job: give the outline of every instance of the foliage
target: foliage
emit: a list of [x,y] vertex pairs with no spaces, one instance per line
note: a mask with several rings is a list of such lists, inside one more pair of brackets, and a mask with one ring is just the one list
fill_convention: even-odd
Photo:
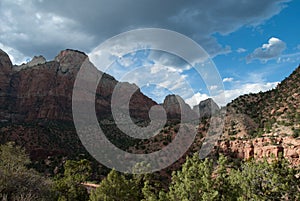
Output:
[[286,160],[280,157],[279,159],[274,159],[271,163],[266,160],[257,162],[253,160],[247,162],[243,164],[240,169],[236,170],[232,170],[230,173],[230,179],[234,190],[239,201],[240,200],[300,200],[299,183],[299,179],[295,178],[296,171],[288,166],[288,164]]
[[185,164],[183,165],[182,170],[178,171],[172,175],[172,182],[169,188],[167,195],[168,200],[184,200],[188,201],[209,200],[231,200],[232,196],[230,188],[226,166],[228,162],[224,156],[221,156],[217,162],[217,168],[214,168],[214,164],[213,160],[207,159],[203,161],[198,158],[198,155],[195,154],[192,158],[188,158]]
[[125,178],[125,176],[121,174],[114,170],[112,170],[105,179],[101,182],[99,187],[94,191],[91,192],[90,199],[92,201],[113,201],[118,200],[129,201],[133,201],[137,200],[138,195],[134,188],[132,181]]
[[87,190],[82,184],[82,183],[87,181],[91,173],[91,168],[90,163],[88,160],[82,159],[84,160],[76,161],[70,160],[66,161],[65,165],[64,166],[64,175],[61,177],[56,179],[55,182],[54,190],[58,193],[58,200],[67,201],[77,201],[75,200],[81,201],[88,200],[89,196]]
[[300,136],[300,129],[294,129],[293,132],[293,137],[296,138]]
[[256,161],[252,160],[244,162],[240,166],[235,166],[230,163],[227,158],[221,155],[217,161],[210,159],[200,160],[196,154],[192,157],[188,157],[180,170],[172,173],[172,181],[167,192],[163,189],[158,190],[158,187],[153,180],[150,175],[144,175],[136,174],[129,178],[113,170],[109,173],[108,177],[101,182],[100,187],[93,191],[90,197],[90,201],[103,201],[126,200],[159,201],[197,201],[202,200],[207,201],[211,200],[224,201],[230,200],[234,201],[243,200],[300,200],[300,180],[294,175],[297,175],[296,170],[291,168],[286,160],[282,158],[274,159],[271,162],[266,160],[262,161]]
[[26,201],[33,200],[53,200],[53,194],[50,189],[52,184],[49,180],[45,178],[38,174],[35,170],[26,168],[30,162],[29,158],[23,149],[18,146],[16,146],[12,143],[9,143],[5,145],[0,145],[0,200],[21,200]]
[[[200,160],[196,154],[192,157],[188,157],[180,170],[172,173],[172,180],[167,191],[159,187],[150,174],[139,174],[142,168],[148,168],[144,164],[136,168],[136,174],[130,175],[120,173],[114,170],[111,171],[106,178],[102,180],[99,187],[88,195],[87,191],[81,184],[87,181],[90,175],[91,169],[89,161],[85,160],[76,161],[68,160],[64,166],[64,174],[55,180],[54,190],[57,191],[57,200],[72,200],[111,201],[120,200],[129,201],[174,201],[180,200],[184,201],[213,200],[263,200],[300,200],[300,180],[296,177],[297,171],[289,166],[288,162],[281,157],[277,159],[259,161],[251,160],[243,162],[240,166],[234,166],[228,162],[227,158],[221,155],[217,161],[210,159]],[[54,200],[53,191],[50,191],[52,184],[49,180],[41,176],[36,171],[27,168],[30,161],[24,150],[14,144],[10,143],[6,145],[0,145],[0,199],[5,200]]]
[[150,168],[148,164],[142,163],[138,163],[133,169],[134,174],[131,175],[127,174],[122,174],[114,170],[111,171],[106,178],[102,180],[99,187],[91,193],[90,200],[93,201],[103,201],[101,200],[109,201],[120,200],[127,201],[152,201],[157,200],[160,188],[158,183],[154,178],[153,174],[142,174],[142,172],[146,172]]

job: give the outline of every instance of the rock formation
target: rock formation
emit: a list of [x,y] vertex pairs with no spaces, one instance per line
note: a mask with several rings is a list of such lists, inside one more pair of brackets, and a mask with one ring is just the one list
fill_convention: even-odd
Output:
[[[73,50],[65,50],[59,53],[53,61],[45,62],[44,57],[36,57],[30,62],[21,66],[13,66],[7,54],[1,50],[0,53],[0,124],[0,138],[1,142],[14,141],[26,147],[30,154],[39,157],[42,155],[46,156],[51,153],[75,153],[74,149],[84,150],[78,138],[73,125],[72,106],[72,94],[74,82],[81,65],[87,57],[84,53]],[[125,88],[137,86],[127,83],[120,83],[111,76],[104,73],[96,91],[96,112],[100,120],[103,119],[111,119],[111,112],[110,103],[113,90],[118,83]],[[138,121],[143,121],[149,119],[148,111],[152,106],[158,104],[144,95],[137,89],[133,95],[130,104],[130,109],[131,117]],[[115,130],[114,133],[119,133]]]
[[225,140],[220,142],[219,145],[220,151],[227,155],[229,155],[236,158],[247,159],[253,158],[258,159],[262,159],[265,157],[269,158],[283,156],[290,161],[292,165],[297,166],[300,164],[300,141],[290,136],[288,137],[267,137],[257,138],[249,140]]
[[17,71],[30,67],[28,68],[44,64],[46,63],[46,59],[42,56],[41,55],[39,56],[34,56],[32,59],[32,60],[25,64],[23,64],[19,66],[14,66],[15,68],[13,69]]
[[274,89],[268,91],[255,94],[248,94],[240,96],[227,105],[227,113],[223,135],[219,143],[220,150],[225,153],[240,158],[248,158],[253,157],[259,159],[273,155],[274,157],[278,157],[280,153],[289,160],[296,166],[300,164],[299,153],[300,139],[300,97],[300,67],[298,67],[291,75],[284,80]]
[[[36,120],[61,120],[72,121],[72,113],[71,109],[73,85],[78,71],[82,63],[87,57],[84,53],[72,50],[64,50],[57,55],[54,61],[44,62],[44,57],[36,57],[27,64],[23,65],[27,67],[12,67],[9,58],[2,53],[1,64],[2,64],[0,74],[2,82],[0,86],[3,96],[10,96],[9,101],[2,101],[2,105],[6,105],[7,110],[6,114],[1,116],[1,120],[13,122],[26,122]],[[105,75],[100,83],[99,90],[97,90],[97,113],[106,114],[108,115],[111,95],[115,86],[118,82],[111,76]],[[156,103],[138,91],[134,95],[134,104],[131,104],[135,118],[147,118],[147,110]],[[17,68],[19,70],[11,70]],[[128,83],[123,84],[128,86]]]
[[209,98],[205,100],[200,102],[199,105],[194,106],[193,109],[195,112],[199,112],[200,119],[203,118],[208,118],[217,113],[220,109],[218,105],[212,100],[214,99]]
[[10,102],[11,98],[11,94],[9,93],[11,89],[10,82],[10,80],[12,72],[12,64],[10,60],[8,55],[0,49],[0,122],[4,122],[8,119],[10,114],[8,111],[9,110],[11,106]]
[[[87,59],[87,55],[82,52],[73,50],[65,50],[59,53],[53,61],[47,61],[42,56],[34,57],[29,63],[19,66],[13,66],[7,54],[0,49],[0,140],[3,144],[8,141],[14,141],[26,147],[32,157],[41,158],[56,154],[67,155],[73,153],[86,153],[77,135],[73,124],[72,107],[72,96],[74,81],[83,62]],[[260,158],[273,155],[276,157],[281,153],[291,161],[293,165],[300,165],[300,151],[299,137],[295,131],[300,130],[300,90],[300,69],[299,67],[275,89],[263,93],[244,95],[236,99],[227,105],[227,113],[225,121],[224,133],[218,144],[220,151],[238,158]],[[132,146],[127,138],[123,136],[114,124],[111,109],[111,99],[115,86],[120,85],[122,93],[119,94],[118,99],[126,100],[130,91],[135,90],[129,102],[130,114],[132,120],[136,122],[147,122],[149,118],[149,109],[158,104],[140,92],[140,88],[133,84],[119,82],[107,74],[102,74],[102,78],[97,88],[95,96],[95,107],[99,122],[103,121],[106,134],[112,136],[111,140],[118,145],[127,147]],[[168,95],[162,104],[169,120],[190,121],[202,118],[209,118],[220,111],[218,105],[211,99],[203,101],[192,110],[179,95]],[[208,125],[208,120],[198,126],[198,131],[205,135]],[[128,107],[120,105],[120,110]]]
[[164,108],[167,114],[168,119],[171,120],[178,120],[189,121],[193,120],[198,119],[198,117],[197,113],[192,110],[189,105],[184,102],[184,101],[180,96],[176,95],[167,95],[162,105]]

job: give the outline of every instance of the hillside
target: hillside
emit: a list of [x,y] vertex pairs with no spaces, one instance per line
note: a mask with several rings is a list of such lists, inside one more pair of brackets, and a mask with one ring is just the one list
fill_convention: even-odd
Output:
[[252,138],[253,137],[260,136],[264,133],[269,133],[275,129],[273,128],[281,126],[283,130],[284,128],[282,127],[291,128],[300,124],[300,68],[298,67],[289,77],[284,80],[274,89],[263,93],[243,95],[229,103],[227,107],[229,111],[238,114],[244,114],[249,116],[253,121],[256,126],[248,131]]
[[[42,56],[34,57],[32,61],[19,66],[13,66],[7,54],[1,50],[0,53],[0,140],[1,144],[12,141],[25,148],[33,161],[42,161],[42,165],[50,157],[60,158],[67,157],[76,157],[82,155],[89,156],[78,137],[73,123],[72,110],[72,92],[75,79],[79,69],[82,63],[87,57],[84,53],[73,50],[65,50],[60,52],[53,61],[46,61]],[[114,124],[111,115],[110,102],[111,96],[115,86],[119,83],[126,95],[126,90],[137,86],[127,83],[120,83],[111,76],[104,73],[96,91],[96,111],[99,122],[109,139],[119,147],[124,148],[132,145],[136,142],[122,133]],[[137,122],[148,122],[148,112],[151,106],[158,104],[141,93],[139,88],[133,95],[130,105],[130,111],[132,119]]]
[[[49,164],[48,157],[61,157],[90,157],[78,137],[73,123],[72,110],[72,91],[75,78],[82,63],[87,57],[84,53],[74,50],[64,50],[57,55],[53,61],[47,61],[41,56],[34,57],[32,61],[20,66],[13,66],[6,52],[0,51],[0,140],[2,144],[8,141],[13,141],[25,148],[33,160]],[[222,152],[235,158],[244,158],[269,156],[273,155],[277,156],[281,153],[288,158],[295,165],[300,164],[299,158],[300,154],[299,133],[300,125],[300,68],[298,67],[294,72],[274,89],[263,93],[243,95],[234,100],[225,107],[227,111],[223,135],[216,146],[212,155]],[[194,142],[187,153],[168,169],[161,173],[170,176],[170,171],[178,168],[185,160],[185,156],[199,151],[210,124],[209,118],[221,111],[212,99],[204,100],[192,109],[179,96],[171,95],[167,96],[162,105],[167,113],[168,123],[156,136],[147,140],[137,140],[126,135],[118,129],[113,120],[110,107],[111,96],[114,88],[119,82],[109,75],[104,73],[96,92],[96,111],[101,128],[105,131],[106,136],[117,146],[130,152],[141,153],[149,153],[159,150],[170,143],[178,131],[181,116],[180,111],[181,105],[186,113],[182,116],[188,123],[198,118],[196,113],[200,112],[200,124],[192,125],[197,127],[198,133]],[[131,117],[137,124],[146,125],[149,121],[148,113],[150,108],[158,104],[142,93],[137,89],[130,101],[130,111]],[[126,83],[120,83],[124,90],[124,94],[136,85]]]
[[290,76],[285,79],[274,89],[268,91],[255,94],[247,94],[239,97],[227,105],[227,115],[225,128],[223,138],[222,136],[221,149],[225,149],[225,152],[231,152],[236,157],[244,158],[270,156],[272,155],[277,156],[281,153],[292,161],[292,163],[296,165],[300,163],[299,159],[300,153],[300,74],[300,67],[298,67]]

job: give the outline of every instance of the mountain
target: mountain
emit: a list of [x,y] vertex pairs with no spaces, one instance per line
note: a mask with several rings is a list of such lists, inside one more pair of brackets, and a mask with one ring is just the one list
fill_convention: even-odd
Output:
[[[240,159],[253,157],[258,158],[272,155],[277,156],[281,153],[295,165],[300,164],[300,142],[299,138],[300,132],[300,67],[274,89],[269,91],[255,94],[248,94],[238,97],[221,110],[212,99],[202,101],[192,109],[184,101],[179,95],[168,95],[161,105],[166,111],[168,121],[164,128],[155,136],[147,140],[137,140],[126,135],[117,127],[112,116],[111,101],[114,88],[118,85],[122,91],[117,98],[122,101],[127,99],[129,91],[136,90],[129,102],[130,116],[133,121],[142,127],[149,123],[149,110],[158,104],[143,94],[135,84],[119,82],[111,76],[101,72],[102,77],[97,88],[95,98],[95,108],[99,123],[107,138],[118,147],[136,153],[148,153],[159,150],[174,139],[179,128],[183,124],[196,126],[198,131],[194,142],[184,156],[162,174],[169,175],[170,170],[178,169],[184,161],[186,155],[199,151],[211,123],[210,118],[214,118],[221,111],[227,110],[223,134],[215,147],[215,154],[222,153]],[[7,54],[0,49],[0,144],[9,141],[14,141],[26,149],[34,161],[46,161],[52,157],[75,157],[79,155],[89,156],[78,137],[73,123],[72,108],[72,95],[74,82],[81,65],[87,59],[87,55],[81,51],[67,49],[60,52],[53,61],[48,61],[42,56],[36,56],[30,62],[17,66],[13,66]],[[119,111],[126,109],[126,105],[119,105]],[[201,122],[194,121],[200,118]]]
[[207,99],[202,101],[197,105],[193,107],[193,111],[198,112],[199,112],[200,115],[199,116],[200,119],[205,118],[210,118],[211,116],[216,114],[220,109],[218,105],[212,100],[214,99],[209,98]]
[[164,100],[164,101],[162,105],[164,108],[167,114],[168,119],[172,120],[176,120],[189,121],[194,120],[199,118],[197,111],[193,111],[188,104],[185,103],[185,102],[180,96],[176,95],[168,95]]
[[[73,50],[65,50],[60,52],[53,61],[46,61],[42,56],[34,57],[32,61],[19,66],[13,66],[7,54],[1,50],[0,53],[0,142],[14,141],[18,144],[24,146],[28,151],[33,159],[46,158],[52,155],[75,155],[86,152],[77,135],[73,124],[72,107],[72,92],[75,79],[81,65],[88,57],[82,52]],[[148,113],[149,109],[157,103],[141,93],[141,91],[134,84],[124,83],[120,83],[111,76],[104,73],[96,91],[96,111],[99,121],[111,121],[112,117],[110,106],[111,97],[114,89],[117,84],[121,85],[124,94],[132,88],[136,89],[130,102],[130,112],[131,116],[134,121],[149,121]],[[116,126],[112,124],[110,125],[103,125],[111,136],[119,146],[128,146],[129,139],[118,130]],[[114,135],[118,136],[118,140]]]
[[290,160],[292,164],[296,165],[300,164],[300,106],[300,67],[298,67],[290,76],[285,79],[275,88],[266,92],[262,92],[255,94],[248,94],[240,96],[227,105],[227,116],[225,122],[225,127],[220,146],[221,151],[239,158],[248,158],[252,157],[257,158],[261,158],[265,156],[269,157],[273,154],[276,158],[280,153]]

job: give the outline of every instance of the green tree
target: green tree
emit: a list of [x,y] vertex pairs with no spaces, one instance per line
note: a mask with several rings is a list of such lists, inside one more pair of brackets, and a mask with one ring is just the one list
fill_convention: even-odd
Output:
[[286,160],[280,157],[278,159],[274,159],[271,163],[266,160],[262,161],[255,161],[253,160],[243,163],[240,169],[236,170],[232,169],[230,175],[231,184],[238,200],[293,200],[300,200],[299,187],[300,181],[295,177],[296,173],[295,169],[291,168]]
[[[144,162],[139,162],[141,163],[137,163],[133,169],[133,173],[135,173],[131,175],[131,182],[135,191],[138,193],[137,196],[138,200],[147,201],[151,201],[158,200],[158,196],[161,189],[161,184],[159,175],[154,173],[150,174],[151,170],[150,164],[148,164]],[[147,172],[149,173],[144,173]]]
[[111,170],[111,171],[106,178],[102,180],[99,187],[95,190],[91,192],[90,199],[92,201],[116,201],[120,200],[125,201],[133,201],[138,200],[138,193],[135,188],[135,186],[132,181],[133,180],[126,179],[124,175],[121,174],[114,170]]
[[41,176],[39,173],[32,169],[28,169],[27,167],[30,163],[30,159],[25,152],[26,151],[18,146],[16,146],[12,143],[9,143],[5,145],[0,145],[0,199],[3,200],[34,200],[53,200],[53,194],[51,190],[51,181]]
[[83,183],[87,181],[91,173],[91,166],[89,161],[85,159],[78,161],[70,160],[66,161],[65,165],[64,166],[64,175],[61,177],[56,179],[55,181],[55,185],[54,189],[58,192],[58,200],[65,201],[77,201],[75,200],[81,201],[88,200],[89,196],[87,190],[82,184]]
[[198,155],[195,154],[192,158],[187,158],[186,162],[182,165],[182,170],[175,172],[173,172],[172,177],[172,182],[169,187],[169,191],[166,196],[168,200],[175,201],[179,200],[184,201],[215,200],[218,196],[218,192],[214,188],[214,181],[212,177],[213,171],[213,164],[211,160],[207,159],[203,161],[200,160]]
[[230,182],[228,169],[229,163],[226,157],[222,155],[221,154],[217,162],[217,166],[215,172],[214,171],[214,176],[215,178],[213,179],[214,183],[213,185],[214,189],[218,192],[217,198],[214,200],[228,201],[232,200],[236,200],[236,195],[232,189],[231,183]]

